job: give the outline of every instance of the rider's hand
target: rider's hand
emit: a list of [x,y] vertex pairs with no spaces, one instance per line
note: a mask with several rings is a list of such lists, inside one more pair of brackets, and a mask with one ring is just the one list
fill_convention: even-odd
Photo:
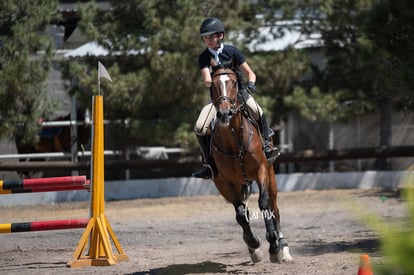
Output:
[[256,86],[254,82],[252,81],[248,81],[247,86],[247,90],[250,94],[254,94],[256,91]]

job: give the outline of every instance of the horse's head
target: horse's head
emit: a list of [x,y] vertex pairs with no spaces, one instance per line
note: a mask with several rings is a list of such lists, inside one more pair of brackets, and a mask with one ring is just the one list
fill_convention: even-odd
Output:
[[218,65],[213,59],[211,64],[213,69],[212,79],[211,96],[212,101],[216,109],[217,113],[217,117],[219,125],[227,127],[229,124],[231,119],[236,112],[237,104],[237,78],[235,72],[231,69],[226,66],[222,65]]

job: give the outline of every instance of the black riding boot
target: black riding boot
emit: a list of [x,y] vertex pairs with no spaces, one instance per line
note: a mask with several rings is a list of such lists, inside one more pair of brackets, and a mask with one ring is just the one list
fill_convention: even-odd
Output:
[[264,139],[264,148],[265,154],[269,164],[274,162],[276,159],[280,154],[280,152],[278,148],[273,146],[272,135],[273,137],[274,133],[272,129],[268,127],[267,121],[264,114],[262,114],[261,118],[260,116],[259,124],[262,136]]
[[210,145],[209,147],[210,140],[210,136],[202,136],[196,135],[198,143],[199,143],[202,154],[203,161],[204,163],[202,168],[192,174],[192,176],[198,178],[209,179],[213,178],[217,176],[217,171],[215,163],[210,153]]

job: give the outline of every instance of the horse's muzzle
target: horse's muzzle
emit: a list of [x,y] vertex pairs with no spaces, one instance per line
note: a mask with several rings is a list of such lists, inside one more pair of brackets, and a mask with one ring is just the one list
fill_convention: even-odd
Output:
[[234,111],[231,109],[228,109],[224,110],[218,110],[216,115],[220,126],[222,126],[226,127],[230,124],[230,120],[233,116],[234,115]]

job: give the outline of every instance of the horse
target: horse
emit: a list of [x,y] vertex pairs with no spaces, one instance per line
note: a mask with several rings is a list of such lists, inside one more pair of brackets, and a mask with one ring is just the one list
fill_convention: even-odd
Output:
[[261,245],[259,238],[252,231],[250,225],[249,211],[247,203],[252,190],[252,184],[256,182],[259,193],[258,205],[264,220],[266,231],[266,238],[269,244],[269,257],[271,262],[276,263],[288,262],[294,260],[290,254],[288,244],[281,231],[279,210],[277,204],[277,185],[273,165],[268,162],[264,153],[263,140],[257,125],[254,120],[250,119],[244,106],[238,99],[238,93],[237,78],[234,70],[229,67],[217,64],[213,58],[211,62],[212,70],[211,100],[216,110],[216,117],[211,130],[211,136],[210,149],[218,171],[217,176],[213,178],[214,183],[219,192],[227,201],[233,205],[236,213],[236,220],[243,230],[243,239],[247,246],[251,259],[255,263],[262,260]]
[[[74,140],[72,137],[70,125],[56,127],[50,126],[42,126],[41,130],[38,134],[38,140],[33,143],[24,143],[18,138],[15,139],[16,149],[19,154],[34,153],[64,152],[71,152],[71,148],[74,143],[77,142],[77,149],[83,151],[91,136],[91,125],[85,120],[85,113],[78,109],[77,112],[77,121],[84,122],[83,125],[77,125],[77,136]],[[59,117],[51,121],[66,121],[70,120],[70,114]],[[24,172],[25,176],[30,176],[30,172]],[[25,161],[27,159],[19,159]]]

